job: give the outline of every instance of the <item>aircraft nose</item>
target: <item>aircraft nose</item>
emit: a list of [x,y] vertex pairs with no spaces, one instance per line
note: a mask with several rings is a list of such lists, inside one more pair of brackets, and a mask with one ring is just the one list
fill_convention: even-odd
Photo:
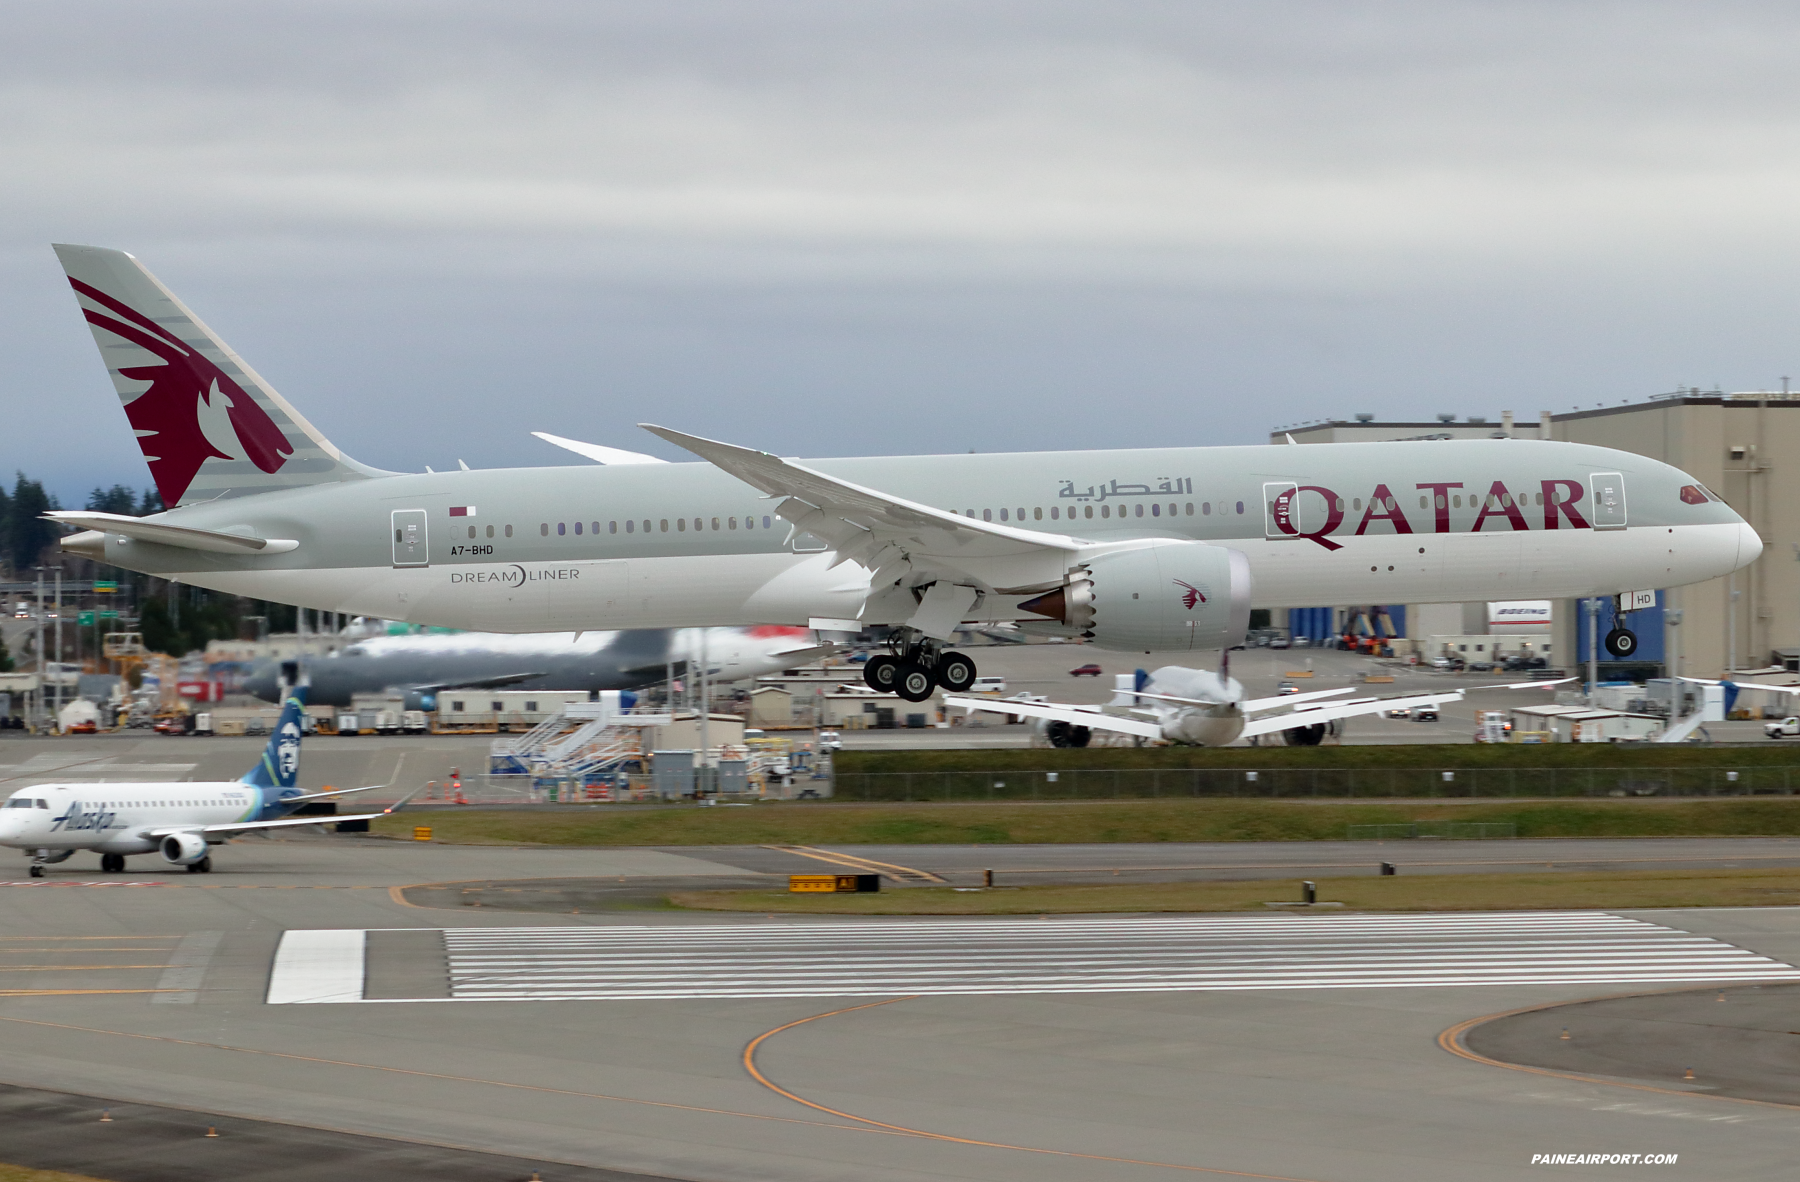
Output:
[[1747,566],[1761,556],[1765,546],[1754,528],[1740,519],[1737,526],[1738,544],[1735,570]]

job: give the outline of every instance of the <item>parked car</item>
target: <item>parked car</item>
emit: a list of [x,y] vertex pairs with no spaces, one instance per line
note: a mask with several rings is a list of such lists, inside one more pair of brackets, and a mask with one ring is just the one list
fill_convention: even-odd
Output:
[[1103,670],[1098,663],[1089,663],[1071,670],[1070,674],[1075,677],[1086,676],[1102,676]]
[[1268,647],[1272,649],[1289,649],[1292,643],[1288,637],[1284,636],[1278,636],[1271,638],[1268,642]]
[[819,731],[818,745],[820,752],[836,752],[842,749],[842,742],[840,732],[833,730],[823,730]]
[[1412,709],[1411,716],[1414,721],[1428,721],[1432,722],[1439,721],[1439,712],[1435,706],[1420,706]]
[[1779,722],[1764,723],[1765,736],[1772,739],[1800,736],[1800,717],[1790,717]]
[[1299,689],[1292,681],[1284,680],[1278,684],[1277,691],[1277,696],[1282,696],[1300,693]]
[[1006,682],[1004,677],[998,676],[981,676],[976,678],[971,687],[971,692],[978,694],[1003,694],[1006,689]]

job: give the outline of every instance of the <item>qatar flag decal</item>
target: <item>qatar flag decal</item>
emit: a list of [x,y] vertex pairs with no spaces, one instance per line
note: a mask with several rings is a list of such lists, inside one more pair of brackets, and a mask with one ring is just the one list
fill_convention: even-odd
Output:
[[475,517],[478,515],[476,506],[451,506],[448,511],[450,517]]

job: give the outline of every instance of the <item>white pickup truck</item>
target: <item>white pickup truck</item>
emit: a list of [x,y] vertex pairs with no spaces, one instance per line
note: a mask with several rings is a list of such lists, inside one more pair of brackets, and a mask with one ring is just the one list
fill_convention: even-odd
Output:
[[1800,717],[1790,717],[1779,722],[1770,722],[1763,724],[1766,737],[1773,739],[1788,737],[1800,737]]

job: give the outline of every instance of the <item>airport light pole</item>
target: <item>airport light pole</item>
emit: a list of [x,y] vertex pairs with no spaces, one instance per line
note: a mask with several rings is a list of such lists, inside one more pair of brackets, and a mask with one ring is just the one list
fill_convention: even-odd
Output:
[[34,626],[34,644],[36,655],[38,682],[37,697],[34,721],[41,723],[43,714],[46,688],[45,675],[46,667],[43,623],[44,619],[44,602],[43,567],[36,567],[36,608]]
[[1593,706],[1597,689],[1597,666],[1599,607],[1600,603],[1599,597],[1591,597],[1583,602],[1588,619],[1588,705]]

